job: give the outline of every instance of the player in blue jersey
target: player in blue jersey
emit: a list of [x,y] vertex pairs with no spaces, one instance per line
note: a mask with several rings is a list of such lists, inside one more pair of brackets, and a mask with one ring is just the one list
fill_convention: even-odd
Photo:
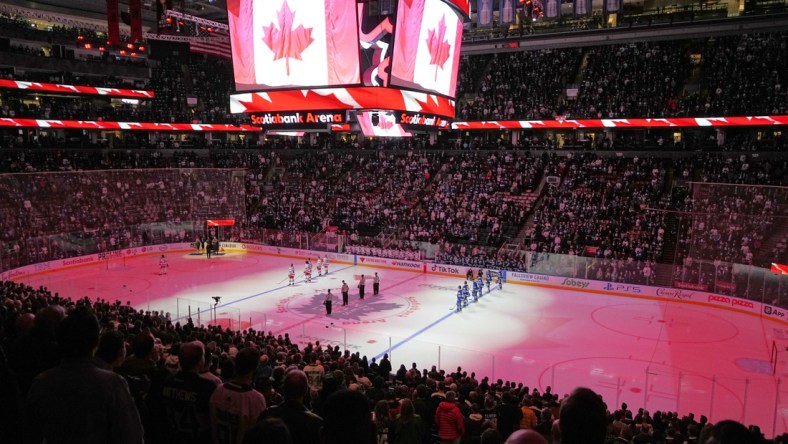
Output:
[[486,280],[487,292],[489,293],[491,290],[492,277],[492,273],[491,270],[488,269],[486,272]]
[[475,279],[474,279],[471,284],[471,292],[473,299],[473,300],[475,303],[478,299],[478,287]]
[[458,286],[457,298],[456,303],[456,309],[457,313],[462,311],[463,303],[463,291],[462,286]]

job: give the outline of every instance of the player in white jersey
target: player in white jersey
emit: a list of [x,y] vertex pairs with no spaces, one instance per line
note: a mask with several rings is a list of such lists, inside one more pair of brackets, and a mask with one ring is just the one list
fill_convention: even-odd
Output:
[[317,274],[318,276],[322,276],[322,268],[323,268],[322,264],[322,260],[319,256],[316,261],[316,268]]
[[323,261],[323,271],[326,276],[328,274],[328,270],[329,262],[327,256],[324,256]]
[[307,282],[311,282],[312,267],[311,262],[307,259],[305,264],[304,273],[305,281]]
[[288,270],[288,273],[289,285],[294,285],[295,275],[295,271],[294,266],[295,265],[291,264]]
[[161,255],[159,263],[160,275],[167,275],[168,263],[165,256]]

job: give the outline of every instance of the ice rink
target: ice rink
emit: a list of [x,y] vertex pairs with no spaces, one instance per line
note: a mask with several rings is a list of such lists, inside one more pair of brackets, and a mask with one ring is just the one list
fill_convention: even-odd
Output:
[[[109,266],[103,263],[44,273],[24,280],[31,285],[44,285],[62,296],[119,299],[143,310],[164,310],[177,320],[191,316],[195,323],[215,323],[242,329],[250,327],[289,335],[293,341],[331,343],[372,358],[389,352],[395,369],[415,362],[422,368],[434,365],[453,371],[458,365],[481,376],[514,381],[542,390],[551,385],[555,393],[564,394],[581,385],[601,393],[610,407],[626,402],[632,407],[703,414],[715,422],[726,418],[759,425],[767,436],[787,432],[788,402],[784,379],[788,373],[788,352],[778,352],[775,375],[770,359],[774,339],[788,338],[788,329],[783,324],[740,312],[684,303],[622,297],[531,286],[504,284],[457,314],[454,309],[458,278],[362,266],[330,264],[329,274],[306,283],[300,277],[295,286],[287,286],[287,268],[292,262],[300,275],[304,268],[301,260],[253,254],[231,253],[210,259],[185,253],[168,253],[169,274],[159,276],[159,258],[155,255],[129,258]],[[334,294],[333,314],[327,317],[322,303],[328,288]],[[367,276],[366,299],[358,300],[357,280],[362,273]],[[349,306],[342,307],[340,288],[344,279],[351,287]],[[381,294],[373,297],[371,276],[377,271],[381,279]],[[220,304],[214,306],[213,296],[221,296]]]

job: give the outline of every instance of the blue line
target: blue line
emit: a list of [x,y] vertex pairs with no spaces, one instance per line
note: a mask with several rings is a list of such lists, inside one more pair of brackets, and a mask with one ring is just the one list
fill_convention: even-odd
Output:
[[[239,302],[270,293],[286,288],[290,287],[290,285],[286,285],[268,290],[239,299],[223,304],[219,305],[215,307],[209,305],[210,310],[226,307]],[[334,272],[338,272],[350,268],[354,267],[354,265],[350,265],[337,270]],[[187,315],[175,319],[172,321],[178,321],[183,319],[187,319],[191,316]],[[294,282],[302,282],[305,280],[301,279]]]
[[423,333],[445,320],[457,312],[454,310],[447,314],[423,328],[417,331],[410,336],[406,338],[374,357],[376,360],[382,358],[384,354],[386,354],[398,348]]
[[[430,329],[436,325],[442,322],[451,316],[457,313],[453,308],[451,312],[443,316],[437,320],[417,331],[408,337],[379,354],[374,357],[376,360],[381,359],[383,355],[398,348],[423,333]],[[488,295],[491,291],[487,293]]]

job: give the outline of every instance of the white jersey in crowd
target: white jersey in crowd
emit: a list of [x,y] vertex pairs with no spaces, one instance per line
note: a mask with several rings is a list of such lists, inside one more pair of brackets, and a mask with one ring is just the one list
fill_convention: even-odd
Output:
[[325,370],[323,366],[318,362],[318,363],[306,365],[303,370],[307,376],[310,388],[314,390],[320,390],[322,387],[322,380],[325,374]]
[[267,408],[264,396],[250,385],[240,384],[231,381],[223,384],[216,388],[210,399],[211,420],[214,425],[215,434],[213,442],[223,444],[240,444],[246,432],[252,428]]

